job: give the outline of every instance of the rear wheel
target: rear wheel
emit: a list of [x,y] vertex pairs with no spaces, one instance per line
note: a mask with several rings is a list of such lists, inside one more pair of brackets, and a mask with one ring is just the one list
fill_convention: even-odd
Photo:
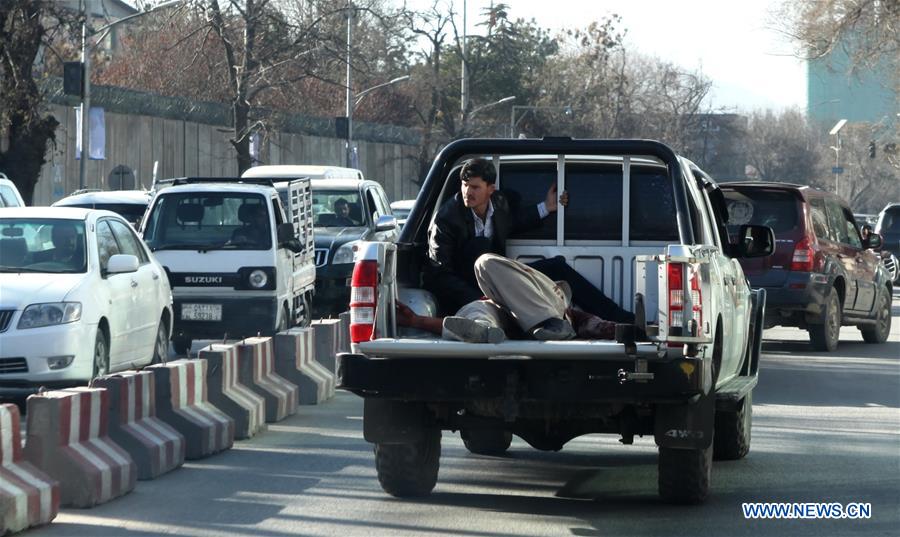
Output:
[[752,390],[744,398],[736,410],[724,411],[717,411],[715,418],[714,441],[713,448],[715,460],[735,460],[743,458],[750,451],[752,416]]
[[506,452],[511,445],[512,433],[508,431],[488,429],[462,429],[461,434],[465,447],[472,453],[486,455],[500,455]]
[[437,429],[426,430],[424,439],[420,442],[404,444],[376,444],[374,449],[376,469],[379,482],[384,491],[396,497],[422,496],[431,492],[437,481],[441,448],[440,444],[441,432]]
[[887,339],[890,333],[891,325],[891,295],[885,287],[880,294],[877,307],[877,315],[875,324],[862,327],[860,329],[864,341],[868,343],[884,343]]
[[827,298],[825,304],[825,312],[822,324],[811,324],[808,329],[810,340],[815,350],[830,352],[836,350],[838,343],[842,316],[840,300],[836,289],[832,289]]
[[659,448],[658,473],[658,490],[662,499],[668,503],[689,504],[702,503],[708,495],[711,472],[713,446],[704,449],[691,449]]
[[283,306],[282,311],[280,318],[277,323],[275,329],[275,333],[286,331],[292,324],[290,317],[290,312],[287,306]]

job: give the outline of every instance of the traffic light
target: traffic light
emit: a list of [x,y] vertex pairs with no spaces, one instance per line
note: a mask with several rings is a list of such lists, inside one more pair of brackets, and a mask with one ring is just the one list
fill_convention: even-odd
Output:
[[63,86],[64,94],[71,95],[82,96],[83,88],[83,75],[84,71],[82,62],[64,62],[63,67]]
[[877,149],[876,142],[873,140],[869,142],[868,149],[868,154],[869,158],[875,158]]

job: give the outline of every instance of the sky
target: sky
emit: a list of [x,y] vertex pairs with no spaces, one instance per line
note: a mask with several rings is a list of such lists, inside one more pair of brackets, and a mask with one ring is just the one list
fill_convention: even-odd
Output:
[[[627,29],[626,48],[666,60],[691,70],[700,70],[714,82],[709,104],[715,108],[727,111],[746,111],[762,108],[777,110],[793,107],[804,107],[806,103],[806,64],[792,55],[793,45],[773,27],[770,7],[779,5],[779,0],[536,0],[504,0],[510,7],[510,15],[514,18],[535,19],[540,26],[554,30],[585,27],[592,21],[614,12],[622,17],[621,26]],[[475,23],[484,9],[491,4],[490,0],[467,0],[468,32],[476,33]],[[429,6],[430,0],[409,1],[410,6]],[[462,13],[464,0],[453,0],[455,10]]]

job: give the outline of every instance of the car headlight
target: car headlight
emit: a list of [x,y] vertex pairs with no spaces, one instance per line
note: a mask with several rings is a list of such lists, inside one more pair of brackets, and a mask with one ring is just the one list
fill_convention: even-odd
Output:
[[75,302],[60,302],[52,303],[32,304],[25,308],[17,325],[18,329],[24,329],[40,327],[74,322],[80,320],[82,311],[82,307],[81,303]]
[[249,284],[252,288],[261,289],[267,285],[268,281],[268,277],[265,271],[258,269],[252,271],[249,275],[248,280]]
[[339,247],[333,257],[332,264],[340,264],[353,263],[355,254],[354,249],[360,241],[351,241]]

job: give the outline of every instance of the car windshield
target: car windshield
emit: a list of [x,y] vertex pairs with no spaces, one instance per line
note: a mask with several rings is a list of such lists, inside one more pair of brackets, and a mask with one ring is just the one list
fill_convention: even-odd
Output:
[[393,214],[398,220],[402,220],[406,219],[411,211],[411,208],[402,208],[398,209],[392,209]]
[[798,205],[795,197],[789,192],[774,190],[752,189],[742,189],[740,190],[725,190],[729,220],[728,224],[729,232],[736,232],[739,226],[748,224],[769,226],[776,234],[794,230],[798,224]]
[[319,190],[313,189],[313,211],[315,227],[357,227],[365,225],[361,199],[357,190]]
[[161,194],[148,218],[143,238],[151,250],[180,249],[214,250],[219,249],[254,250],[267,250],[271,248],[272,242],[266,198],[258,194],[210,192],[191,192],[183,193]]
[[72,207],[112,211],[120,215],[126,220],[133,225],[139,224],[147,207],[147,204],[121,203],[101,203],[89,204],[79,204],[65,205],[68,207]]
[[63,219],[31,218],[0,218],[0,272],[7,273],[33,272],[38,273],[86,273],[85,226],[83,221]]

